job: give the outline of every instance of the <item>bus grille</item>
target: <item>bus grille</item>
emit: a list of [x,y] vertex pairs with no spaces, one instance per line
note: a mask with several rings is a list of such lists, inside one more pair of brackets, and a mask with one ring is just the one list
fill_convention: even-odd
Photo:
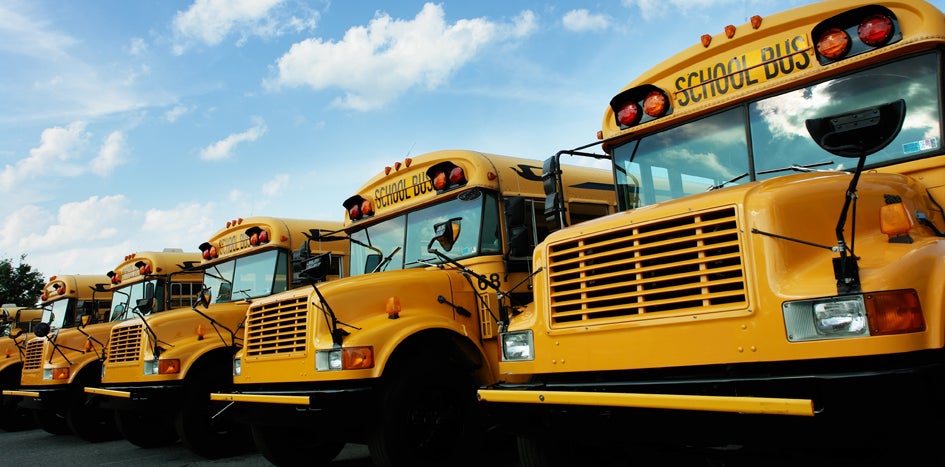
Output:
[[140,353],[142,346],[142,335],[143,325],[139,325],[123,326],[113,327],[107,349],[107,363],[121,363],[137,361],[140,357]]
[[307,314],[307,294],[261,305],[254,305],[250,307],[247,313],[244,353],[246,357],[281,356],[304,353],[306,348]]
[[42,364],[43,346],[44,348],[45,339],[35,339],[27,343],[25,359],[23,366],[23,370],[35,370],[41,368]]
[[549,303],[552,326],[568,327],[617,322],[651,313],[675,313],[709,312],[746,306],[747,301],[738,225],[734,207],[720,210],[691,214],[684,217],[626,226],[620,230],[603,232],[549,245],[548,270],[550,290]]

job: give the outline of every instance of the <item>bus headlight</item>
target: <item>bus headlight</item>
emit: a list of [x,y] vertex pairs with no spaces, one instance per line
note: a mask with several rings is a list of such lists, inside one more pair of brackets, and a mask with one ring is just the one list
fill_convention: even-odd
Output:
[[316,351],[316,371],[336,371],[342,369],[342,354],[341,349],[334,349],[326,351]]
[[158,362],[156,358],[152,360],[144,360],[144,366],[143,375],[153,375],[158,374]]
[[241,376],[241,358],[234,358],[233,363],[233,375],[236,376]]
[[534,360],[534,344],[533,335],[531,330],[520,331],[503,333],[500,335],[502,356],[503,361],[527,361]]
[[846,334],[861,335],[866,328],[866,319],[864,307],[861,300],[851,300],[813,304],[814,322],[818,334],[823,335]]
[[783,307],[788,340],[792,342],[866,336],[870,335],[865,303],[862,295],[850,295],[848,296],[832,297],[821,299],[786,302]]

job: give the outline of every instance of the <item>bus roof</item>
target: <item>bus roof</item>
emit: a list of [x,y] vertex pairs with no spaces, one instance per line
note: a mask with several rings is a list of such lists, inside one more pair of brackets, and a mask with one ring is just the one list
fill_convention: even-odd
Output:
[[[836,74],[851,62],[840,61],[819,66],[812,32],[821,22],[858,8],[888,8],[896,17],[902,31],[913,31],[914,38],[908,36],[882,47],[900,48],[900,54],[923,48],[923,42],[945,40],[945,24],[942,13],[929,3],[919,0],[907,3],[898,1],[880,2],[865,0],[836,0],[820,2],[784,11],[766,17],[754,16],[748,23],[727,26],[724,31],[714,35],[704,34],[700,41],[644,72],[622,89],[606,108],[599,137],[605,140],[604,149],[609,152],[609,139],[642,132],[649,126],[664,126],[675,121],[692,118],[761,94],[769,95],[780,90],[799,86],[817,79],[825,72]],[[631,128],[622,127],[618,122],[616,109],[625,101],[629,93],[646,92],[648,88],[663,92],[668,98],[670,109],[667,116],[647,121],[647,117]]]
[[[94,294],[99,294],[103,292],[95,292],[96,284],[107,284],[111,281],[107,275],[57,275],[51,277],[42,290],[40,300],[43,305],[65,298],[75,298],[81,300],[91,299]],[[106,297],[110,296],[112,292],[104,292]]]
[[[343,226],[342,222],[334,221],[270,217],[260,216],[235,219],[227,222],[225,227],[214,234],[209,240],[198,247],[202,253],[213,247],[218,255],[209,259],[202,255],[203,264],[213,264],[244,255],[250,251],[255,252],[282,247],[292,250],[298,249],[307,238],[303,234],[315,230],[334,232],[340,231]],[[315,250],[347,256],[348,251],[347,241],[342,240],[316,242],[318,246],[313,246]],[[269,243],[253,247],[251,243],[252,233],[260,229],[265,230],[269,239]]]
[[[344,204],[346,211],[346,225],[351,225],[352,213],[351,208],[366,202],[364,215],[374,215],[383,216],[389,213],[400,212],[432,201],[449,190],[437,190],[434,185],[435,174],[446,168],[448,173],[454,166],[463,170],[463,188],[480,187],[498,190],[503,196],[520,196],[543,199],[545,195],[542,179],[542,161],[532,159],[464,150],[440,150],[412,157],[387,167],[359,188],[355,195],[348,198]],[[570,166],[564,173],[565,178],[573,177],[577,180],[612,184],[611,172],[587,167]],[[600,196],[590,188],[582,195],[580,187],[571,187],[577,194],[592,199]]]
[[[180,272],[200,263],[202,257],[200,252],[184,252],[178,249],[166,249],[162,251],[152,251],[138,252],[127,255],[122,262],[106,274],[110,279],[109,281],[112,289],[133,283],[143,281],[147,277],[157,275],[167,275]],[[202,274],[201,272],[193,273],[198,276]]]

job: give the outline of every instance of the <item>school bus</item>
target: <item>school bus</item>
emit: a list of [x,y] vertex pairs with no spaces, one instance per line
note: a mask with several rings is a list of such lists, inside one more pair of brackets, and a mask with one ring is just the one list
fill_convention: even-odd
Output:
[[231,370],[233,352],[243,345],[243,319],[248,305],[266,296],[301,284],[297,269],[313,254],[330,254],[333,278],[346,274],[347,242],[313,240],[320,229],[338,231],[342,222],[262,217],[248,217],[231,220],[199,247],[200,258],[185,265],[204,272],[198,303],[150,315],[142,316],[123,322],[112,329],[100,385],[84,390],[102,405],[114,410],[119,430],[126,440],[140,447],[159,447],[179,440],[195,453],[212,459],[240,453],[252,444],[247,429],[227,420],[213,417],[220,409],[209,401],[209,392],[229,387],[232,381]]
[[[874,453],[926,414],[937,426],[943,414],[945,232],[945,157],[942,146],[942,71],[945,24],[942,13],[925,2],[838,0],[804,6],[723,29],[642,74],[614,96],[605,112],[598,141],[613,166],[620,213],[554,232],[535,251],[534,306],[514,317],[501,337],[500,372],[506,380],[477,393],[488,409],[508,416],[507,427],[518,431],[521,457],[526,466],[567,462],[575,442],[601,442],[613,450],[628,439],[715,443],[770,442],[806,447],[848,446],[847,452]],[[903,455],[927,445],[929,430],[912,428]]]
[[165,249],[161,251],[136,252],[125,256],[117,266],[105,274],[106,282],[95,283],[96,298],[110,297],[110,302],[102,298],[94,309],[76,309],[73,327],[64,327],[47,336],[41,355],[32,355],[39,362],[33,365],[29,359],[21,378],[22,393],[35,393],[21,404],[32,409],[46,431],[54,433],[72,433],[90,442],[96,442],[114,439],[120,436],[116,426],[113,413],[88,400],[83,388],[99,386],[110,332],[117,323],[136,316],[135,304],[144,297],[144,291],[150,287],[155,304],[150,311],[155,313],[189,304],[200,290],[202,274],[184,271],[183,263],[200,260],[200,254],[196,252],[187,253],[179,249]]
[[[85,422],[91,420],[76,399],[81,393],[81,379],[91,374],[97,376],[98,369],[94,367],[97,359],[86,336],[77,330],[82,315],[94,316],[101,320],[107,320],[111,292],[103,290],[101,285],[107,283],[108,277],[104,275],[76,275],[52,275],[41,291],[40,302],[43,311],[40,320],[32,325],[33,337],[26,342],[19,387],[15,389],[3,389],[4,398],[19,398],[19,406],[30,411],[37,425],[49,433],[58,434],[71,433],[74,426],[77,433],[85,433]],[[93,424],[101,421],[96,419],[89,423]]]
[[[42,309],[36,308],[21,307],[14,304],[4,304],[0,309],[0,391],[17,389],[20,383],[25,343],[33,337],[32,327],[39,323],[42,316]],[[31,413],[27,410],[19,407],[20,396],[4,396],[0,393],[0,429],[7,431],[16,431],[30,428],[34,425]]]
[[[386,167],[345,201],[345,231],[351,244],[351,277],[279,294],[252,303],[246,314],[246,344],[234,359],[233,391],[213,393],[213,400],[233,403],[236,416],[251,424],[256,446],[273,464],[329,463],[348,441],[368,442],[375,465],[442,463],[446,449],[472,439],[464,416],[475,404],[475,387],[496,380],[495,336],[509,309],[530,302],[531,249],[548,232],[540,161],[462,150],[443,150],[405,159]],[[576,221],[613,212],[615,199],[606,170],[574,166],[563,170],[565,213],[549,212],[549,217]],[[304,273],[311,278],[320,277],[315,266]],[[413,424],[404,419],[414,413]]]

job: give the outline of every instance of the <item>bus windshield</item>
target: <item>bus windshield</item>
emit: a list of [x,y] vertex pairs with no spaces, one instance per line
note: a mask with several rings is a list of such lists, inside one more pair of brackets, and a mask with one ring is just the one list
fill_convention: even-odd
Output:
[[58,300],[44,307],[43,317],[42,321],[50,324],[51,328],[66,328],[74,326],[74,318],[71,313],[74,308],[69,306],[75,300],[66,298]]
[[459,234],[450,251],[445,251],[437,244],[433,245],[455,260],[480,255],[501,253],[499,241],[497,198],[495,194],[478,190],[469,190],[452,199],[388,219],[351,233],[351,261],[352,275],[422,266],[428,263],[441,263],[440,259],[429,253],[427,248],[434,235],[434,225],[458,217],[460,224]]
[[809,119],[838,114],[904,99],[906,106],[906,115],[901,132],[889,145],[866,159],[866,168],[923,157],[941,149],[939,82],[939,53],[927,53],[862,70],[778,95],[771,96],[631,141],[613,149],[619,198],[622,210],[654,204],[740,183],[785,175],[798,167],[816,170],[850,170],[856,166],[856,159],[838,157],[823,150],[809,137],[805,122]]
[[150,311],[155,312],[162,311],[163,305],[162,294],[160,285],[157,280],[150,280],[132,284],[132,285],[113,290],[113,295],[110,308],[111,312],[109,321],[121,321],[135,316],[132,311],[137,305],[138,300],[144,298],[146,284],[152,284],[155,288],[154,296],[156,299],[152,309]]
[[224,303],[266,296],[287,290],[287,279],[283,271],[287,271],[288,257],[286,252],[279,250],[269,250],[233,259],[207,268],[204,272],[204,284],[212,293],[211,303]]

